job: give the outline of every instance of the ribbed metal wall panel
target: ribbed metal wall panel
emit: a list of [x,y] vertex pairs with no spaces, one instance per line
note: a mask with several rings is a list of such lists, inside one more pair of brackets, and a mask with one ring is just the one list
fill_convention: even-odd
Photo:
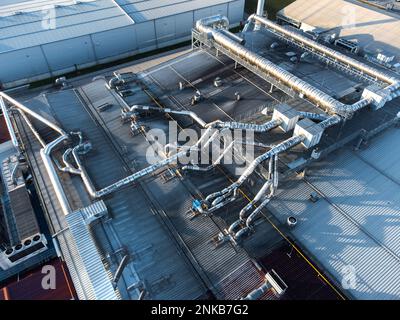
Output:
[[[79,11],[75,11],[73,15],[63,16],[58,15],[58,11],[56,8],[56,18],[55,23],[57,28],[68,28],[74,25],[82,25],[82,22],[89,23],[87,22],[95,23],[99,21],[107,20],[111,18],[124,16],[122,11],[116,7],[105,10],[98,8],[94,10],[80,13]],[[41,39],[39,38],[40,32],[45,32],[43,18],[37,21],[3,28],[0,31],[0,40],[3,40],[21,36],[29,36],[32,38],[32,42],[28,41],[27,46],[30,46],[31,44],[36,45],[33,41]],[[70,34],[71,38],[76,35]],[[127,23],[126,19],[121,19]],[[86,30],[84,27],[82,31]]]
[[[8,15],[2,17],[0,4],[0,58],[0,78],[4,87],[13,87],[36,81],[119,59],[139,53],[168,46],[190,39],[191,30],[196,20],[217,13],[231,16],[233,24],[237,24],[243,17],[244,0],[220,0],[216,1],[206,0],[173,0],[128,2],[124,1],[99,0],[87,3],[69,4],[64,3],[54,8],[54,12],[47,12],[40,6],[29,5],[17,6],[22,13],[11,15],[3,8],[3,14]],[[59,52],[70,52],[61,56]]]

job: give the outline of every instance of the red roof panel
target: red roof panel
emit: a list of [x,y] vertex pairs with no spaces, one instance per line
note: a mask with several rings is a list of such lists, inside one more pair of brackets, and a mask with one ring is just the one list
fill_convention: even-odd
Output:
[[44,289],[42,285],[43,278],[46,276],[46,273],[42,273],[42,266],[34,270],[18,281],[15,281],[0,289],[0,300],[67,300],[76,299],[76,294],[69,275],[64,263],[57,259],[56,259],[46,264],[55,267],[55,289]]
[[3,115],[0,115],[0,144],[11,139],[10,138],[8,131]]

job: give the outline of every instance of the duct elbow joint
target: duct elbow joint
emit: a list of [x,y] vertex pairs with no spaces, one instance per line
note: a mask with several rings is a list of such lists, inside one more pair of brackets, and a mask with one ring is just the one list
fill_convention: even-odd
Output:
[[249,236],[251,232],[251,228],[250,228],[246,226],[238,231],[233,237],[234,240],[238,243],[242,241],[245,237]]
[[240,220],[236,220],[235,222],[231,224],[228,230],[228,233],[234,236],[242,227],[242,221]]

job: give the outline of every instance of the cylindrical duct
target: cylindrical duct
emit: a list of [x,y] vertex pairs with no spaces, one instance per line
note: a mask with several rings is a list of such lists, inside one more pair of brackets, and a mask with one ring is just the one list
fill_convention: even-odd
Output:
[[265,0],[258,0],[257,9],[256,13],[257,15],[262,16],[264,12],[264,8]]

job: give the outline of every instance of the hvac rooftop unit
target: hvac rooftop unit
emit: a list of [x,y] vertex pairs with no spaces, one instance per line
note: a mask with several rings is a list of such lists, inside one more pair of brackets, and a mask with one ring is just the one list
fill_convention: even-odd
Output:
[[380,62],[384,64],[385,64],[389,63],[393,61],[395,57],[393,54],[393,56],[389,56],[383,53],[378,53],[377,58],[378,62]]
[[334,41],[335,46],[341,47],[342,48],[353,53],[357,53],[359,51],[359,47],[357,43],[341,38]]
[[46,250],[47,250],[47,240],[43,234],[37,234],[32,236],[25,239],[19,243],[12,247],[8,248],[4,251],[0,252],[0,268],[6,270]]

